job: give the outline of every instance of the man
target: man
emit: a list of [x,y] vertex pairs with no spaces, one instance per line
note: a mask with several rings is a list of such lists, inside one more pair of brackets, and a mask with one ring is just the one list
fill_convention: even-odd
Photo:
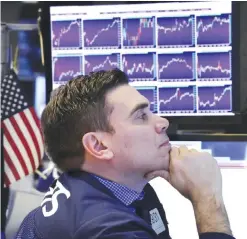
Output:
[[104,71],[93,73],[88,76],[80,76],[60,87],[45,109],[42,115],[42,127],[47,154],[60,169],[64,172],[47,193],[41,206],[30,213],[24,221],[18,233],[17,238],[74,239],[127,239],[140,238],[144,239],[165,238],[170,238],[165,213],[154,191],[148,183],[151,178],[161,176],[167,180],[184,196],[191,200],[195,213],[200,238],[217,238],[222,239],[233,238],[222,197],[221,174],[216,162],[209,154],[190,150],[185,147],[171,149],[166,131],[169,125],[166,119],[153,114],[149,109],[149,101],[135,89],[129,85],[127,76],[121,70],[115,69],[110,71]]

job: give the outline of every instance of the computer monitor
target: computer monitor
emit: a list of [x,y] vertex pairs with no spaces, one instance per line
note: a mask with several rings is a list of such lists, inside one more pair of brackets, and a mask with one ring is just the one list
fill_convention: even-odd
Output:
[[129,77],[129,84],[133,86],[151,102],[151,110],[158,115],[166,117],[181,116],[234,116],[236,110],[234,106],[238,105],[238,93],[239,79],[235,75],[234,65],[236,62],[233,44],[233,10],[231,2],[216,2],[207,1],[203,2],[169,2],[145,3],[105,5],[94,5],[88,6],[80,5],[52,6],[48,7],[49,25],[44,27],[49,30],[49,44],[47,57],[48,73],[51,80],[51,90],[80,74],[88,74],[93,71],[104,70],[118,68],[124,71]]
[[195,134],[193,135],[171,135],[170,138],[172,146],[178,147],[182,145],[186,145],[190,149],[195,149],[201,152],[207,152],[211,154],[216,159],[218,163],[221,168],[247,168],[247,134],[238,135],[232,134]]

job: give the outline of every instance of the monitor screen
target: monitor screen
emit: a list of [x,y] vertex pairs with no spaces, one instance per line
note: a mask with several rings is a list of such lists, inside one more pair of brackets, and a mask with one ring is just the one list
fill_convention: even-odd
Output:
[[207,152],[211,154],[217,161],[220,167],[223,168],[247,168],[247,139],[246,137],[246,141],[224,141],[216,140],[218,141],[210,140],[211,141],[198,140],[188,141],[190,140],[184,141],[171,141],[171,145],[177,147],[182,146],[180,145],[185,145],[190,149],[195,149],[201,152]]
[[50,12],[52,79],[52,85],[53,89],[80,74],[84,75],[94,71],[105,70],[116,68],[123,70],[129,76],[129,84],[133,86],[150,101],[152,112],[161,116],[205,116],[234,115],[232,107],[232,23],[232,2],[207,2],[153,3],[148,3],[117,5],[69,6],[50,6]]

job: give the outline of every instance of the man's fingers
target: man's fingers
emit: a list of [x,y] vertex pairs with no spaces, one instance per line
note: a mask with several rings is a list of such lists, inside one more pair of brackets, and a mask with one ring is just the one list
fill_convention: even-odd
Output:
[[179,148],[175,147],[172,147],[170,151],[170,157],[173,158],[177,158],[179,155]]
[[189,149],[185,146],[183,145],[179,147],[179,155],[183,156],[181,155],[187,155],[189,151]]
[[197,153],[199,152],[195,149],[190,149],[189,152],[196,153]]
[[154,171],[147,174],[145,176],[146,179],[151,180],[157,177],[161,177],[168,181],[169,181],[170,175],[168,174],[170,173],[164,170],[157,170],[159,171]]

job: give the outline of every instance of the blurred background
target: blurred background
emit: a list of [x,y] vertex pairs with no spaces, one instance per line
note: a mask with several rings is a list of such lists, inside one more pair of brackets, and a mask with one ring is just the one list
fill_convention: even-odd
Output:
[[38,9],[41,7],[42,3],[29,1],[25,2],[17,1],[9,2],[1,2],[1,23],[18,24],[32,24],[36,25],[35,30],[26,30],[21,27],[17,30],[11,31],[9,35],[10,49],[10,59],[16,59],[16,67],[18,74],[18,78],[22,87],[24,90],[29,101],[33,103],[38,114],[40,114],[45,104],[46,100],[46,82],[44,68],[41,61],[41,55],[40,42],[37,25]]

